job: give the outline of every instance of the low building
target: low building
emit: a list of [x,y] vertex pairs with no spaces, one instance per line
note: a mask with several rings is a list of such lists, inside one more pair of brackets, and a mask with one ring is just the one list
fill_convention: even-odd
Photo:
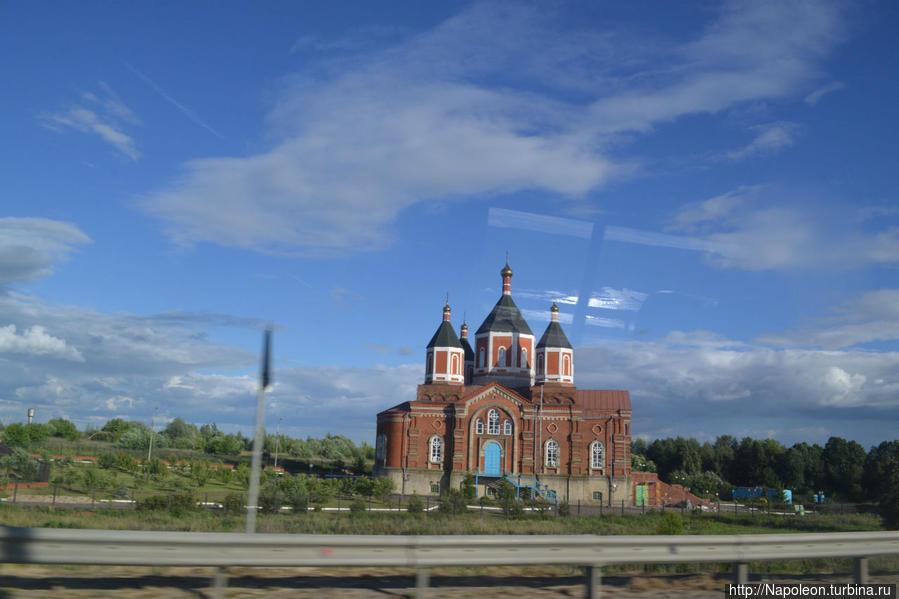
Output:
[[451,324],[451,307],[443,307],[443,319],[426,348],[424,383],[418,386],[416,397],[378,414],[375,474],[391,478],[402,493],[439,494],[450,488],[458,488],[469,473],[475,478],[478,495],[488,494],[504,478],[526,492],[572,502],[612,504],[634,503],[630,469],[630,401],[628,391],[579,389],[575,385],[575,353],[560,324],[558,306],[550,306],[550,323],[538,340],[511,297],[512,270],[507,263],[501,271],[503,294],[469,343],[467,324],[463,323],[458,336]]

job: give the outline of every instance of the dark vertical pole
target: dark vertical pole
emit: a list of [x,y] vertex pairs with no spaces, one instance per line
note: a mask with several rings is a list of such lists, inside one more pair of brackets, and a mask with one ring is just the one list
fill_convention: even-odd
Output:
[[733,584],[748,584],[748,563],[736,562],[738,563],[734,563],[733,570]]
[[854,579],[856,584],[869,584],[868,567],[868,557],[857,557],[854,562]]
[[18,483],[19,483],[17,477],[14,481],[14,487],[13,504],[15,504],[17,500]]

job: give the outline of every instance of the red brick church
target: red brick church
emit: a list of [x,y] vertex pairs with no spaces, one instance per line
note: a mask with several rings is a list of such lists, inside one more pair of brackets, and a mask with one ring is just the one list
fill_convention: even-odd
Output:
[[467,473],[476,477],[478,495],[488,494],[503,477],[523,490],[554,499],[608,504],[633,501],[630,471],[630,403],[628,391],[579,389],[575,385],[574,351],[559,322],[558,306],[550,307],[551,321],[538,340],[510,295],[513,272],[507,263],[502,270],[502,296],[474,335],[474,346],[469,340],[467,324],[462,323],[458,337],[451,323],[451,307],[444,305],[442,321],[426,347],[425,376],[415,398],[378,413],[375,474],[392,478],[402,493],[438,494],[449,488],[459,488]]

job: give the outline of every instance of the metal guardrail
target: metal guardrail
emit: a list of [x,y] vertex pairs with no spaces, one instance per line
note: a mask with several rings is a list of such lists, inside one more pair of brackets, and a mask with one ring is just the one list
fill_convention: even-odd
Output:
[[867,556],[899,554],[899,532],[730,535],[622,536],[571,535],[561,536],[518,535],[466,536],[313,535],[212,533],[50,529],[0,527],[0,563],[162,566],[253,566],[264,567],[341,566],[405,567],[418,569],[419,597],[427,586],[427,568],[441,566],[560,564],[587,567],[588,597],[598,597],[598,566],[629,563],[733,562],[744,566],[735,570],[737,578],[745,582],[747,562],[830,557],[853,557],[857,558],[856,579],[866,579]]

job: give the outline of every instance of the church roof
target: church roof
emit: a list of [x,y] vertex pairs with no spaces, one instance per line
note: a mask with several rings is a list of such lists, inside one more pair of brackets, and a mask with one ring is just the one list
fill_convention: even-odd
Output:
[[536,348],[546,347],[567,348],[572,350],[572,346],[570,343],[561,326],[558,322],[550,322],[547,328],[537,344]]
[[621,410],[631,410],[630,400],[628,391],[624,390],[590,390],[578,389],[576,392],[577,403],[581,405],[584,411],[584,417],[599,416],[610,411]]
[[513,332],[523,334],[534,335],[521,314],[517,306],[509,295],[503,294],[499,300],[478,330],[476,334],[491,332]]
[[464,351],[464,361],[475,361],[475,355],[473,349],[467,339],[462,338],[460,341]]
[[440,347],[448,347],[463,348],[458,338],[449,321],[443,321],[425,348]]

